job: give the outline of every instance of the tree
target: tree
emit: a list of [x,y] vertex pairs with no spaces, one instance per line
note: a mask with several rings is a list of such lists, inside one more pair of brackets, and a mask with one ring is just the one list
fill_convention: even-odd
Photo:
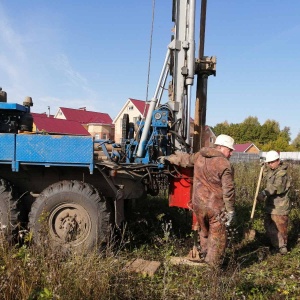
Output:
[[281,131],[279,122],[270,119],[266,120],[263,125],[260,124],[257,117],[249,116],[241,123],[228,123],[228,121],[225,121],[216,125],[213,129],[216,135],[222,134],[226,134],[232,136],[235,140],[236,144],[251,142],[255,144],[258,148],[264,151],[274,150],[281,151],[295,151],[296,145],[300,151],[300,132],[298,135],[298,139],[294,139],[296,140],[293,145],[289,145],[291,139],[290,136],[290,127],[285,127]]
[[290,145],[289,144],[287,140],[283,137],[279,135],[277,139],[266,144],[261,147],[261,150],[264,151],[277,150],[275,151],[288,152],[293,151],[294,147]]
[[213,131],[217,136],[221,134],[225,134],[230,135],[230,126],[228,122],[226,121],[222,122],[224,123],[218,123],[214,128],[213,126]]
[[260,137],[260,144],[264,145],[272,141],[276,140],[280,132],[280,127],[278,122],[277,121],[268,119],[268,121],[267,119],[263,125],[262,125]]
[[260,133],[261,129],[261,125],[260,124],[257,117],[253,117],[251,116],[247,118],[240,124],[240,126],[242,134],[243,135],[238,138],[239,142],[239,143],[254,142],[259,140]]
[[299,132],[295,139],[292,141],[292,146],[298,151],[300,151],[300,132]]
[[285,126],[283,130],[280,132],[280,136],[284,138],[288,143],[291,141],[290,134],[290,127]]

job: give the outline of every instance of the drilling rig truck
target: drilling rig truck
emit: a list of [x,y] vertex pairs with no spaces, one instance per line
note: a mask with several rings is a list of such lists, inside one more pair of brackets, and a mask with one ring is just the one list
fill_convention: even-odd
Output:
[[[105,240],[111,228],[118,226],[124,221],[124,202],[148,195],[157,195],[160,189],[168,189],[171,205],[185,207],[190,196],[191,184],[190,175],[181,169],[163,162],[160,157],[169,155],[177,151],[191,152],[190,135],[191,93],[195,75],[202,78],[215,73],[216,57],[201,57],[195,60],[195,14],[196,0],[172,0],[172,20],[174,24],[174,34],[167,48],[166,56],[154,95],[149,104],[147,116],[133,124],[129,122],[128,115],[123,115],[122,132],[122,143],[116,143],[110,140],[96,140],[90,136],[55,135],[33,132],[33,118],[30,113],[32,102],[31,97],[26,97],[22,105],[8,102],[6,92],[0,90],[0,230],[7,239],[12,239],[18,230],[20,222],[33,233],[33,240],[38,244],[42,237],[42,226],[46,226],[51,244],[75,248],[90,248]],[[167,102],[162,104],[162,97],[165,90],[169,92]]]

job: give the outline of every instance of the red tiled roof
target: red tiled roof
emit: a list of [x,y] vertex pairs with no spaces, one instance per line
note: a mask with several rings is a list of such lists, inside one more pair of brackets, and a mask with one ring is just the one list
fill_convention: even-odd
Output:
[[54,118],[54,115],[49,115],[48,117],[47,113],[35,113],[31,112],[31,114],[33,117],[34,119],[35,116],[40,117],[50,118]]
[[[143,116],[146,116],[148,112],[149,106],[149,104],[144,101],[135,99],[129,98],[130,100],[137,108]],[[144,112],[145,110],[145,114]]]
[[49,117],[46,117],[42,114],[40,114],[32,113],[34,119],[34,123],[36,127],[37,131],[45,131],[49,133],[61,134],[80,135],[86,135],[84,136],[90,135],[89,133],[79,122],[71,120],[58,119]]
[[236,144],[234,145],[235,151],[236,152],[244,152],[252,145],[254,144],[252,143],[245,143],[243,144]]
[[106,113],[102,113],[98,112],[88,111],[80,109],[74,109],[62,107],[60,107],[61,110],[67,120],[71,120],[76,121],[82,124],[88,124],[92,123],[105,124],[111,125],[112,124],[112,120],[110,116]]

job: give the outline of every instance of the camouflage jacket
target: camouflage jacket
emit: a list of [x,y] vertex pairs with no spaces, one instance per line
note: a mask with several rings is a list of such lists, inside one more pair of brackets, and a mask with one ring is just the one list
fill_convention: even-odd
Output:
[[268,167],[264,170],[263,177],[264,190],[263,191],[266,195],[265,208],[265,212],[269,214],[283,215],[287,215],[290,211],[290,201],[288,193],[289,193],[290,183],[287,172],[288,166],[281,162],[279,166],[274,171]]
[[214,148],[209,148],[205,147],[195,154],[190,154],[177,152],[176,154],[170,156],[168,159],[171,163],[185,167],[190,166],[194,166],[193,193],[193,200],[192,198],[193,205],[197,205],[204,210],[208,208],[217,214],[225,208],[228,211],[233,211],[235,202],[235,190],[233,178],[233,170],[229,161],[222,153]]

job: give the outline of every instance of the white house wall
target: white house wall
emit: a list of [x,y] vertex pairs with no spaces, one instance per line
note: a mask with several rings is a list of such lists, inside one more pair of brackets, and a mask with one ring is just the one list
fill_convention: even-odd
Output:
[[66,118],[60,108],[59,107],[58,111],[54,117],[54,118],[59,119],[66,119]]
[[134,118],[137,118],[141,116],[141,114],[140,112],[132,102],[129,102],[127,106],[125,107],[124,107],[123,111],[119,116],[115,123],[115,142],[120,143],[122,138],[122,121],[124,113],[129,115],[129,122],[134,122]]

